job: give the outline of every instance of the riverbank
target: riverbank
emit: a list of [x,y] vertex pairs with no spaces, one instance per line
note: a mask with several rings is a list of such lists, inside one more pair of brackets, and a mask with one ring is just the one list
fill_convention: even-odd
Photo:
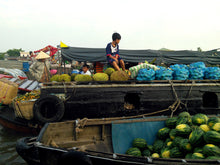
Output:
[[23,61],[19,61],[9,60],[0,60],[0,68],[16,69],[22,69],[22,67]]

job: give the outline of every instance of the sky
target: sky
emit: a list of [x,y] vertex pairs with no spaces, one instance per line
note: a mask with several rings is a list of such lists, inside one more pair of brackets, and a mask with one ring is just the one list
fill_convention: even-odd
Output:
[[112,33],[117,32],[121,34],[122,38],[120,44],[120,49],[154,49],[167,48],[175,50],[195,50],[200,47],[204,50],[208,50],[220,48],[220,0],[114,0],[58,0],[39,0],[35,1],[29,0],[0,0],[0,53],[13,48],[21,48],[26,51],[32,51],[40,49],[48,45],[57,46],[61,41],[69,46],[80,47],[105,48],[107,43],[111,42]]

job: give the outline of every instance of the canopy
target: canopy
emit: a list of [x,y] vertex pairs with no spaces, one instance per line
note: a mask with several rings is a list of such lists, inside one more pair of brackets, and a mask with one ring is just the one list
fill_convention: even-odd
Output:
[[[144,62],[145,60],[150,61],[154,59],[155,58],[157,58],[156,63],[174,64],[178,63],[185,64],[189,64],[195,62],[201,61],[207,64],[216,65],[216,64],[220,64],[220,52],[216,49],[208,51],[201,52],[197,51],[190,51],[186,50],[180,51],[171,51],[149,50],[128,50],[120,49],[119,56],[126,62]],[[102,62],[106,61],[106,56],[105,49],[103,48],[90,48],[72,47],[69,47],[65,48],[61,48],[61,54],[63,59],[68,61],[75,60],[77,61]]]
[[50,56],[53,56],[58,50],[59,49],[50,45],[49,45],[47,46],[46,47],[36,51],[34,51],[34,53],[38,53],[42,51],[43,52],[51,51],[50,52]]

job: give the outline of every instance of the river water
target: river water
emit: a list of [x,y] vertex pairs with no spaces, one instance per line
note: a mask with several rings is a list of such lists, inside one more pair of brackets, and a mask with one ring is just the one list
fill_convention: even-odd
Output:
[[[0,165],[26,165],[25,161],[17,154],[16,149],[16,141],[20,138],[21,138],[28,135],[20,134],[19,133],[3,128],[0,124]],[[14,68],[21,69],[22,67],[22,62],[16,61],[6,61],[0,60],[0,68]]]
[[11,130],[10,130],[3,128],[0,124],[0,165],[26,165],[25,161],[17,154],[16,149],[16,141],[26,135],[22,134],[24,135],[18,133]]

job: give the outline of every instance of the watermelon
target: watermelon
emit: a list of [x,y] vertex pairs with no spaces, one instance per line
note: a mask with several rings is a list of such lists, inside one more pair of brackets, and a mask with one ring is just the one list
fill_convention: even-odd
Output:
[[173,146],[173,142],[172,141],[168,141],[170,142],[167,142],[165,147],[170,148],[174,147]]
[[170,158],[170,149],[166,148],[164,149],[162,149],[161,152],[161,157],[164,158]]
[[171,117],[173,118],[168,118],[165,122],[166,126],[169,128],[175,128],[176,127],[177,117]]
[[211,127],[216,123],[220,123],[220,118],[216,117],[212,117],[210,118],[209,118],[207,123],[209,127]]
[[189,125],[185,124],[181,124],[176,126],[177,135],[181,136],[181,135],[185,136],[190,134],[191,133],[191,129]]
[[135,138],[132,143],[132,146],[135,147],[140,148],[138,149],[143,149],[147,147],[147,143],[145,139],[141,138]]
[[204,134],[204,139],[206,143],[214,144],[219,145],[220,143],[220,133],[219,133],[215,131],[209,131]]
[[204,159],[205,158],[203,154],[201,153],[193,153],[192,155],[192,159]]
[[156,139],[153,145],[153,150],[158,153],[160,153],[160,152],[164,145],[164,142],[161,140],[157,139],[157,141]]
[[159,154],[158,153],[154,153],[150,156],[153,158],[160,158]]
[[212,128],[212,130],[219,132],[220,132],[220,123],[215,123]]
[[192,147],[188,139],[182,139],[179,144],[180,149],[185,152],[188,152],[192,150]]
[[145,149],[142,153],[142,156],[147,156],[147,157],[151,156],[151,151],[149,149]]
[[178,147],[175,147],[171,149],[170,152],[170,157],[173,158],[182,158],[183,157],[183,153],[180,151]]
[[177,133],[176,129],[172,129],[169,134],[171,140],[174,140],[176,136],[176,132]]
[[133,147],[131,148],[129,148],[126,152],[126,154],[134,156],[141,156],[141,152],[139,148]]
[[182,112],[177,116],[180,117],[191,117],[189,113],[185,111],[186,112]]
[[203,153],[207,156],[213,156],[220,157],[220,148],[218,146],[211,144],[206,144],[203,148]]
[[176,125],[182,124],[186,124],[191,125],[192,123],[191,116],[190,118],[188,117],[179,117],[177,120]]
[[201,147],[197,147],[195,148],[194,148],[193,152],[196,153],[203,153],[203,148]]
[[202,129],[198,128],[197,128],[193,130],[189,136],[189,142],[194,146],[200,146],[198,145],[202,144],[203,140],[203,135],[204,133]]
[[199,126],[204,132],[206,132],[210,130],[209,126],[205,124],[203,124]]
[[177,137],[179,136],[175,137],[175,138],[172,143],[173,146],[178,147],[179,147],[180,141],[184,138],[182,137]]
[[194,115],[192,118],[192,123],[196,125],[198,125],[207,124],[208,120],[208,117],[204,114],[199,113],[199,114]]
[[205,159],[209,159],[220,160],[220,157],[212,156],[210,156]]
[[147,148],[151,151],[149,152],[153,152],[153,146],[152,145],[148,145]]
[[158,131],[157,136],[159,139],[167,139],[165,138],[169,137],[170,128],[166,127],[162,128]]
[[188,153],[187,155],[186,153],[185,159],[192,159],[192,153]]

